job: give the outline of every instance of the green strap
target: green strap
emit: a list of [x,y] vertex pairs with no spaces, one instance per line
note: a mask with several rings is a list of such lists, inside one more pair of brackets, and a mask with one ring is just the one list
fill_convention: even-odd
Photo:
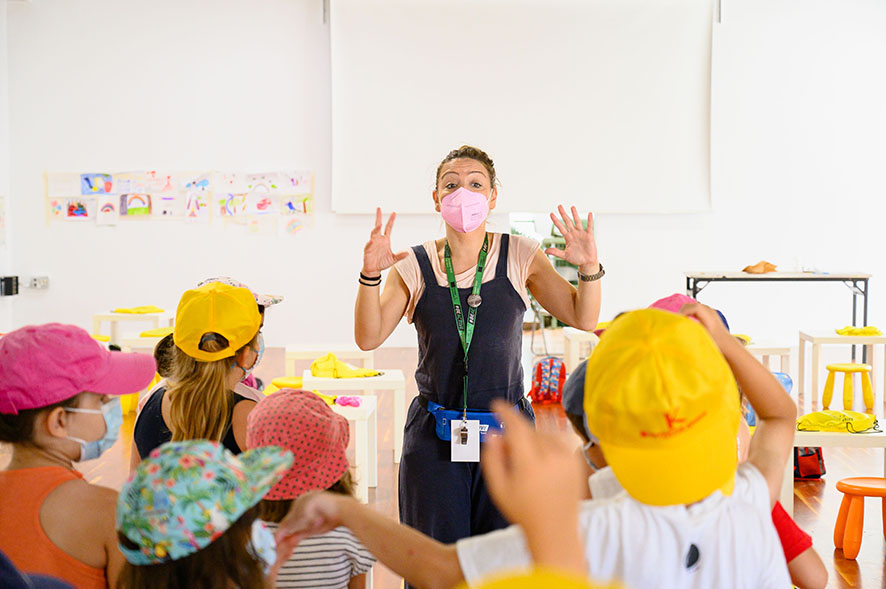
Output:
[[[444,260],[457,329],[464,353],[465,374],[463,378],[463,419],[466,415],[468,387],[468,354],[475,325],[478,307],[468,307],[467,325],[465,323],[451,258],[451,252],[447,239],[444,250]],[[472,287],[472,295],[479,295],[488,249],[488,234],[486,234],[480,253]]]

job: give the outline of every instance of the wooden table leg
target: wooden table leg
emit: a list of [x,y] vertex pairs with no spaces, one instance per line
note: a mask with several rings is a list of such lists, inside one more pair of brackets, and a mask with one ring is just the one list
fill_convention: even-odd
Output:
[[804,387],[805,383],[805,343],[802,337],[799,339],[798,356],[798,368],[797,391],[798,391],[797,402],[800,415],[805,413],[805,391]]
[[817,404],[818,395],[820,358],[821,346],[822,345],[813,343],[812,347],[811,378],[811,397],[812,411],[816,411],[818,403]]

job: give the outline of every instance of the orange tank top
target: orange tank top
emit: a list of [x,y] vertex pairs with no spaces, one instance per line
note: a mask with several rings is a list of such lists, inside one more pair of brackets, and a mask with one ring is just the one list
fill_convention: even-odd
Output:
[[107,588],[105,570],[92,567],[70,556],[53,543],[44,531],[40,522],[40,509],[47,496],[60,485],[68,481],[83,477],[80,473],[61,467],[45,467],[0,471],[0,549],[22,572],[48,575],[67,582],[78,588]]

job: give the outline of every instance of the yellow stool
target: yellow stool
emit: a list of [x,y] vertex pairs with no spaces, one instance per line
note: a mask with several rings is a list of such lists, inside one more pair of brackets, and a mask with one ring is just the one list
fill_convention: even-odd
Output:
[[852,409],[854,399],[853,378],[853,373],[861,373],[861,378],[864,404],[866,413],[873,413],[873,393],[870,375],[872,365],[857,363],[837,364],[827,365],[828,374],[822,398],[823,409],[828,409],[833,396],[835,380],[835,376],[837,372],[843,373],[843,407],[848,410]]
[[264,395],[270,395],[279,390],[286,388],[298,390],[303,388],[303,377],[298,377],[286,376],[284,377],[278,377],[273,379],[270,385],[263,390]]

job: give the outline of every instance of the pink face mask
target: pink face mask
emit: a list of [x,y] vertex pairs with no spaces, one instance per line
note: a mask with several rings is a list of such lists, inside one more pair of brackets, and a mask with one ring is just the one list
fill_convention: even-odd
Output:
[[441,214],[446,223],[459,232],[465,233],[470,232],[480,227],[488,215],[489,211],[489,206],[487,198],[484,194],[470,191],[462,187],[444,197],[441,201]]

